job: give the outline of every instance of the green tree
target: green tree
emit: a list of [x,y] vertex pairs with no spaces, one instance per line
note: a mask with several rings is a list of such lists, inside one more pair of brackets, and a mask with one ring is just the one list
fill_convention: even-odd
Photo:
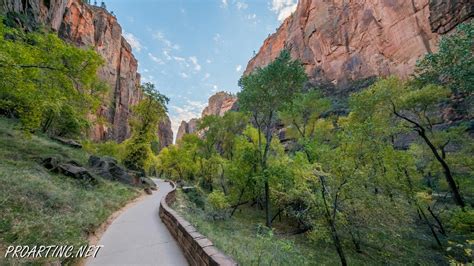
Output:
[[2,78],[0,82],[0,111],[8,116],[19,117],[23,128],[28,132],[34,132],[40,130],[55,135],[78,135],[86,132],[90,125],[88,115],[93,114],[100,104],[100,97],[107,88],[97,77],[97,71],[104,60],[92,49],[81,49],[68,44],[58,38],[55,34],[43,32],[26,33],[20,30],[7,27],[0,23],[0,74]]
[[[278,112],[288,103],[292,101],[296,93],[301,91],[307,79],[304,69],[299,61],[293,61],[288,51],[284,50],[277,58],[266,67],[257,69],[252,73],[239,79],[239,85],[242,89],[238,96],[241,109],[250,113],[252,122],[258,130],[260,158],[261,169],[265,179],[264,186],[266,222],[267,227],[271,227],[270,200],[270,190],[268,180],[267,163],[270,147],[275,129],[275,124]],[[263,142],[262,138],[266,139]]]
[[456,32],[442,37],[439,44],[439,48],[437,52],[428,54],[420,60],[417,64],[415,81],[422,85],[435,84],[445,86],[455,93],[472,93],[474,89],[474,55],[473,51],[474,43],[474,21],[472,21],[461,24],[456,28]]
[[166,105],[169,100],[167,97],[156,91],[154,85],[150,83],[146,83],[141,86],[143,94],[143,99],[137,105],[132,108],[132,116],[130,120],[132,135],[130,139],[126,141],[126,154],[123,162],[126,167],[132,170],[139,171],[144,171],[148,170],[149,162],[153,155],[152,146],[152,142],[156,140],[156,134],[160,120],[165,117],[167,110]]

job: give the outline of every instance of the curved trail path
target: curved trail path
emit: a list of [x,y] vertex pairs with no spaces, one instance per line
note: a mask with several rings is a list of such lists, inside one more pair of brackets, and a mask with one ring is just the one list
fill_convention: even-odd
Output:
[[111,223],[101,238],[98,244],[105,246],[99,250],[96,258],[89,258],[86,265],[147,265],[180,266],[188,264],[179,246],[160,219],[158,213],[160,200],[164,196],[171,190],[171,184],[158,179],[153,179],[158,186],[158,191],[154,191],[153,195],[147,197],[123,212]]

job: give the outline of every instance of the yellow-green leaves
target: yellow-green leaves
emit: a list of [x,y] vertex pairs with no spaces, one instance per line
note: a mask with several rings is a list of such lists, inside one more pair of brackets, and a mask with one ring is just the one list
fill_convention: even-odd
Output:
[[11,116],[19,117],[26,132],[41,131],[56,135],[68,135],[75,136],[86,133],[88,127],[87,116],[95,111],[99,104],[99,98],[105,89],[98,79],[97,71],[103,60],[93,49],[81,49],[68,44],[58,38],[55,34],[43,32],[26,33],[16,29],[6,27],[2,24],[0,28],[0,82],[0,109]]

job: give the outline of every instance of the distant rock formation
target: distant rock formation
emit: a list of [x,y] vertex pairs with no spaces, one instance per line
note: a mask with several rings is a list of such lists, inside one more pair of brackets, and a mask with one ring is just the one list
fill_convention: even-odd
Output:
[[402,77],[412,74],[417,60],[425,54],[436,50],[440,35],[450,32],[458,24],[474,16],[474,5],[472,0],[415,0],[407,1],[373,0],[342,1],[330,0],[300,0],[294,14],[287,18],[274,34],[266,39],[259,51],[248,63],[245,74],[249,74],[258,67],[263,67],[277,57],[283,48],[289,49],[293,57],[301,60],[310,79],[323,79],[336,85],[343,85],[351,81],[358,80],[374,76],[396,75]]
[[[105,64],[99,71],[99,75],[110,87],[108,94],[97,113],[91,115],[91,120],[104,119],[107,123],[96,123],[89,134],[93,140],[106,140],[111,139],[121,142],[130,136],[130,129],[128,121],[130,114],[130,107],[138,102],[142,98],[142,93],[139,87],[140,83],[140,76],[137,72],[138,63],[132,52],[132,48],[122,35],[122,29],[115,16],[103,8],[90,5],[80,0],[3,0],[0,4],[0,11],[21,13],[27,17],[29,22],[49,27],[59,35],[64,40],[80,47],[92,47],[105,59]],[[164,143],[170,144],[169,133],[171,129],[171,124],[165,121],[160,127],[158,136],[166,136]]]
[[182,121],[178,129],[177,135],[176,138],[176,142],[181,139],[184,135],[193,133],[197,131],[197,124],[199,120],[196,118],[194,118],[189,121],[190,122]]
[[237,100],[237,97],[228,93],[224,92],[218,92],[210,97],[208,101],[208,106],[204,108],[204,109],[201,116],[204,117],[209,115],[213,115],[222,116],[228,111],[234,108],[234,106]]
[[160,145],[160,149],[162,149],[172,144],[173,144],[173,132],[171,126],[171,121],[168,116],[159,123],[157,135],[158,135]]
[[[208,106],[206,106],[202,112],[201,118],[211,115],[222,116],[228,111],[237,109],[236,101],[237,103],[237,97],[226,92],[218,92],[209,98],[208,102]],[[182,121],[177,132],[176,141],[180,140],[185,134],[189,134],[193,133],[197,131],[197,125],[200,119],[194,118],[188,122]]]

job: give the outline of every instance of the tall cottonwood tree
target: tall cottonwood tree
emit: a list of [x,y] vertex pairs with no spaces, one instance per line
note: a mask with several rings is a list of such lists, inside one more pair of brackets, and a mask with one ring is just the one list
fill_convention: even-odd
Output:
[[[290,52],[284,49],[275,60],[265,67],[256,69],[253,73],[243,77],[239,80],[239,85],[242,89],[238,96],[241,109],[251,114],[251,120],[258,130],[259,136],[260,165],[264,181],[264,188],[266,223],[267,227],[271,227],[270,200],[270,189],[268,179],[267,163],[270,147],[275,130],[275,124],[278,112],[285,106],[292,101],[296,94],[302,90],[304,84],[307,79],[304,69],[299,61],[291,59]],[[262,138],[266,139],[263,142]]]

